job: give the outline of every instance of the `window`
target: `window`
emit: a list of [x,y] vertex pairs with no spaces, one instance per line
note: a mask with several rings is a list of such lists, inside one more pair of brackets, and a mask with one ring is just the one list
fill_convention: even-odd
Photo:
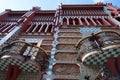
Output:
[[45,32],[46,28],[47,28],[47,24],[46,24],[44,25],[43,26],[41,32]]
[[79,25],[79,21],[78,18],[75,18],[75,24],[78,25]]
[[[23,53],[24,56],[31,56],[39,49],[34,48],[36,47],[30,46],[26,46],[26,48]],[[23,39],[21,40],[26,40],[24,41],[34,44],[32,45],[37,44],[38,47],[41,45],[42,39],[36,38],[25,38],[27,39]]]
[[50,24],[48,28],[48,32],[50,33],[52,29],[52,24]]
[[26,56],[31,56],[34,52],[35,54],[36,49],[34,47],[30,46],[28,46],[24,52],[23,55]]
[[69,25],[73,25],[73,19],[71,17],[69,20]]

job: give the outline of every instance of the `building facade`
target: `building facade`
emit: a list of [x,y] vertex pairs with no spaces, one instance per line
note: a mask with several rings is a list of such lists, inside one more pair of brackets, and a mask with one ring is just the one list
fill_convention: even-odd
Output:
[[30,10],[19,11],[15,11],[7,9],[0,14],[0,80],[109,80],[120,80],[120,63],[119,65],[120,57],[120,8],[118,8],[109,3],[104,4],[100,2],[96,4],[91,4],[71,5],[61,4],[58,9],[54,10],[42,10],[38,7],[34,7]]

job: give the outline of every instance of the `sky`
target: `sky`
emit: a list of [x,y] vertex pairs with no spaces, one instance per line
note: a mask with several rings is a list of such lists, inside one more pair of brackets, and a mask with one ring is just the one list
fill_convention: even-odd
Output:
[[61,4],[59,3],[66,4],[93,4],[97,2],[101,2],[99,1],[106,3],[107,2],[111,3],[115,6],[120,7],[120,0],[0,0],[0,12],[6,11],[5,10],[5,9],[20,10],[29,10],[33,8],[31,7],[37,7],[35,6],[40,7],[41,7],[42,10],[55,10],[57,8],[59,7],[57,6]]

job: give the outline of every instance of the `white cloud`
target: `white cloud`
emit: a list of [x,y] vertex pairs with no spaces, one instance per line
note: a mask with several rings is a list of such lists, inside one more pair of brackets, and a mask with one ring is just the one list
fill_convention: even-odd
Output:
[[93,0],[94,3],[101,2],[106,2],[103,0]]

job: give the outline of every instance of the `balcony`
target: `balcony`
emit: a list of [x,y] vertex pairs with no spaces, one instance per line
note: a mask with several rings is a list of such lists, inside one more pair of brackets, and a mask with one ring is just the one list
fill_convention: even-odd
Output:
[[78,42],[76,45],[76,50],[77,48],[78,52],[77,60],[85,64],[90,65],[104,65],[108,60],[111,56],[115,56],[113,57],[116,58],[120,56],[120,33],[118,33],[114,31],[110,30],[112,31],[109,31],[105,30],[107,31],[102,31],[94,34],[94,37],[97,37],[97,39],[92,39],[93,37],[93,35],[91,35],[80,40]]
[[43,48],[39,47],[38,47],[35,45],[22,41],[14,41],[8,45],[3,47],[0,52],[0,70],[2,71],[6,71],[8,70],[8,66],[10,65],[14,65],[12,66],[16,65],[19,66],[20,69],[25,72],[38,72],[45,71],[47,69],[49,62],[48,63],[49,56]]

